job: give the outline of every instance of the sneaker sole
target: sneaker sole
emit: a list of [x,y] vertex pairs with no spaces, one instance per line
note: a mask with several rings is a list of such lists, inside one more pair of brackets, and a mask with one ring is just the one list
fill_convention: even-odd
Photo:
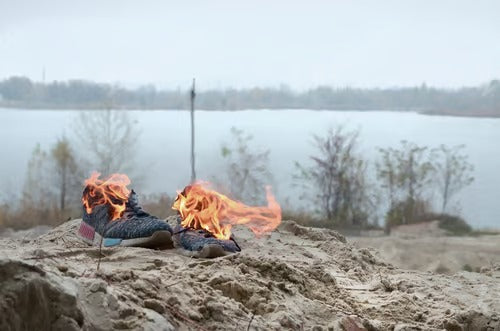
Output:
[[100,246],[109,247],[119,246],[128,247],[158,248],[162,249],[173,248],[172,234],[166,230],[154,232],[151,236],[130,239],[110,238],[104,238],[86,223],[82,222],[81,226],[77,232],[77,236],[83,241],[92,246]]
[[215,244],[208,244],[204,245],[202,249],[198,251],[194,251],[187,249],[182,245],[181,240],[181,234],[179,234],[179,228],[174,228],[174,233],[173,237],[174,243],[174,247],[179,248],[179,252],[183,255],[195,258],[213,258],[220,257],[232,254],[237,253],[237,252],[226,251],[221,245]]

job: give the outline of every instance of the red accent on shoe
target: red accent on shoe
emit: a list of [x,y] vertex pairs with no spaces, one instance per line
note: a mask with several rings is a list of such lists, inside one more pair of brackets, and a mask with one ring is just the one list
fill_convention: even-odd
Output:
[[90,240],[93,240],[95,235],[95,229],[86,223],[82,221],[80,227],[78,231],[81,236]]

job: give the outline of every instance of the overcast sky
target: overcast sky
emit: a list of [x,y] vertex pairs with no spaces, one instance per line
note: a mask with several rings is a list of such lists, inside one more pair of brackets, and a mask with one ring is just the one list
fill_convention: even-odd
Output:
[[192,77],[196,77],[200,86],[206,88],[273,86],[285,83],[293,88],[300,89],[322,85],[372,87],[405,86],[425,83],[436,86],[453,87],[478,84],[500,77],[500,1],[382,0],[350,1],[305,0],[301,1],[253,0],[248,1],[226,0],[215,1],[203,0],[162,1],[92,0],[0,0],[0,79],[14,75],[24,75],[40,81],[45,67],[47,81],[78,78],[107,82],[118,82],[126,86],[151,83],[163,88],[186,87]]

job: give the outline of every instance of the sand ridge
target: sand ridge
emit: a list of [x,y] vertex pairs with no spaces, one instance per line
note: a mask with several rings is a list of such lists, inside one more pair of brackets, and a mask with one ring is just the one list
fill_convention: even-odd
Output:
[[[55,326],[63,325],[65,330],[108,330],[115,329],[150,330],[434,330],[500,330],[500,265],[494,266],[490,274],[460,272],[454,275],[444,275],[400,269],[383,260],[376,250],[356,247],[335,231],[302,227],[291,221],[284,221],[276,231],[257,239],[245,228],[237,227],[234,232],[243,252],[215,259],[196,259],[185,256],[177,250],[153,250],[138,248],[103,248],[99,271],[96,270],[100,248],[86,246],[74,236],[80,220],[72,220],[42,236],[27,242],[17,239],[4,239],[0,241],[0,261],[10,261],[12,273],[4,277],[10,282],[20,282],[19,288],[32,286],[24,264],[41,270],[39,278],[50,284],[63,282],[75,290],[67,290],[74,303],[61,321],[48,319]],[[15,314],[8,301],[0,299],[1,317],[4,313]],[[16,301],[20,291],[6,289],[3,284],[1,291],[10,291],[8,295]],[[42,298],[48,296],[39,290],[38,296]],[[55,297],[55,306],[61,300]]]

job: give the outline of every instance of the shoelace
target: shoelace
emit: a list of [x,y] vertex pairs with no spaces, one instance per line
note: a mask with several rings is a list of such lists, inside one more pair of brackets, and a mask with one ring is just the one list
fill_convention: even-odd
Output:
[[151,216],[149,213],[145,212],[139,204],[135,200],[129,200],[126,204],[125,213],[127,218],[130,218],[134,216],[146,217]]

